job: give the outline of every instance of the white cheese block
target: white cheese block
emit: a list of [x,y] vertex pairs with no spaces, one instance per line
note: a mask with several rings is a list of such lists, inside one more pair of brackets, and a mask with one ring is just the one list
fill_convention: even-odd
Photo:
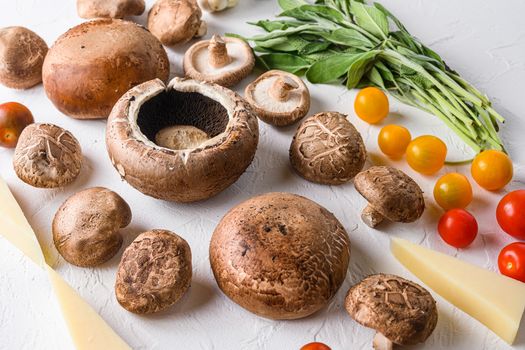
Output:
[[425,248],[402,239],[394,238],[391,242],[391,250],[394,256],[409,270],[433,290],[454,305],[482,323],[509,344],[514,343],[525,307],[525,283],[507,277],[465,262],[450,256]]
[[131,349],[84,300],[80,297],[78,293],[65,282],[59,274],[46,264],[42,251],[35,234],[4,180],[0,176],[0,236],[4,237],[38,265],[46,269],[52,286],[60,306],[64,320],[67,326],[74,345],[77,350],[127,350]]

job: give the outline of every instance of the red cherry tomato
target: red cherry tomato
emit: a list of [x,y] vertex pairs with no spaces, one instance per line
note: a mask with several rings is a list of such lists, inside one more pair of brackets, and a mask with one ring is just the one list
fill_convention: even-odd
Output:
[[500,253],[498,257],[498,263],[499,269],[502,274],[520,281],[525,282],[525,243],[521,242],[515,242],[503,248]]
[[446,212],[439,221],[438,226],[438,231],[443,240],[448,244],[457,248],[464,248],[471,244],[477,235],[478,229],[477,221],[470,213],[463,209],[453,209]]
[[18,141],[18,138],[25,127],[34,122],[33,116],[27,107],[19,103],[13,102],[7,102],[9,103],[0,104],[0,146],[10,148],[15,148]]
[[505,195],[501,200],[498,205],[496,213],[497,221],[503,230],[510,235],[518,239],[525,240],[525,190],[516,190]]
[[308,344],[307,344],[300,348],[302,349],[299,350],[331,350],[331,348],[324,344],[319,342],[313,342]]

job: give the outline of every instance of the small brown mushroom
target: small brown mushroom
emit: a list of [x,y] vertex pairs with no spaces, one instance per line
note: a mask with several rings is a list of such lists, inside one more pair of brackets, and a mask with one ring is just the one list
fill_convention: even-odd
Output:
[[302,118],[307,114],[310,107],[310,97],[309,90],[301,79],[295,75],[287,72],[276,70],[272,70],[263,74],[245,88],[245,97],[259,117],[259,118],[268,123],[277,126],[285,126],[290,125]]
[[195,0],[158,0],[153,6],[148,15],[148,28],[154,36],[158,38],[164,45],[171,46],[185,43],[195,37],[200,37],[205,35],[207,31],[207,23],[201,20],[202,12]]
[[32,31],[23,27],[7,27],[0,29],[0,84],[10,88],[19,89],[28,89],[42,82],[42,68],[44,60],[48,50],[48,46],[42,38]]
[[412,345],[423,342],[428,338],[436,327],[438,316],[435,300],[426,289],[415,283],[395,275],[381,274],[375,274],[364,279],[349,290],[345,301],[345,307],[350,316],[363,326],[375,329],[377,332],[373,342],[374,350],[386,350],[391,349],[396,345]]
[[135,188],[148,195],[161,199],[182,202],[191,202],[206,199],[220,192],[237,180],[253,160],[258,142],[258,122],[256,117],[242,98],[229,89],[214,84],[188,79],[175,78],[167,86],[159,80],[150,81],[133,88],[119,100],[109,118],[106,131],[106,145],[112,163],[122,177]]
[[424,211],[425,205],[422,190],[414,180],[401,171],[389,166],[374,166],[360,173],[355,177],[354,184],[357,190],[369,203],[362,212],[361,217],[364,223],[373,228],[380,224],[385,218],[391,221],[407,223],[412,222],[420,218]]
[[342,184],[351,180],[363,168],[366,158],[366,150],[361,136],[354,126],[348,121],[345,115],[335,112],[322,112],[306,119],[299,127],[292,141],[289,152],[291,164],[298,173],[307,180],[317,183],[335,185]]
[[60,37],[51,48],[44,62],[43,73],[43,82],[47,96],[60,111],[73,118],[86,119],[107,118],[117,100],[132,87],[155,78],[167,81],[169,76],[169,63],[167,54],[160,42],[144,28],[132,22],[116,19],[99,19],[83,23],[71,29]]
[[58,126],[51,124],[37,124],[28,125],[22,132],[19,138],[15,151],[13,159],[14,170],[19,178],[28,184],[35,187],[46,188],[52,188],[65,186],[74,180],[80,172],[82,164],[82,156],[80,144],[76,138],[68,131]]
[[350,241],[344,228],[334,215],[313,201],[297,195],[286,193],[268,193],[250,199],[233,208],[224,216],[213,233],[210,245],[210,260],[213,273],[220,288],[230,299],[249,311],[261,316],[273,319],[295,319],[305,317],[316,312],[326,305],[336,293],[344,280],[346,275],[350,256]]
[[140,234],[124,252],[118,268],[115,289],[117,299],[121,306],[131,312],[139,314],[147,314],[161,311],[176,303],[186,292],[190,286],[192,275],[191,250],[188,244],[184,239],[172,232],[165,230],[152,230]]
[[208,135],[203,131],[193,126],[185,125],[174,125],[162,129],[155,135],[155,143],[159,146],[175,150],[192,149],[198,147],[209,139]]
[[140,16],[145,10],[145,0],[77,0],[77,12],[80,17],[85,19],[96,18],[117,18],[119,19],[130,16]]
[[238,4],[238,0],[200,0],[199,3],[201,7],[207,11],[211,12],[215,12],[222,11],[226,9],[234,7]]
[[222,37],[218,35],[214,35],[210,40],[204,40],[196,43],[185,53],[184,60],[184,69],[185,75],[197,80],[213,82],[219,85],[230,87],[236,84],[252,72],[255,63],[255,59],[251,47],[243,40],[231,37]]
[[79,192],[68,198],[61,206],[55,215],[52,225],[53,239],[55,246],[63,258],[70,263],[82,267],[93,267],[101,264],[112,258],[121,247],[123,239],[118,230],[127,226],[131,221],[132,214],[129,205],[117,193],[102,187],[94,187]]

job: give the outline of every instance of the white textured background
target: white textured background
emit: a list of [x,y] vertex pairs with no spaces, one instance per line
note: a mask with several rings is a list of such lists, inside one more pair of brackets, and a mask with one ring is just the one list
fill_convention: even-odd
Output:
[[[63,190],[41,190],[30,187],[16,178],[11,165],[12,150],[0,149],[0,175],[4,177],[20,202],[43,245],[56,257],[56,268],[134,349],[297,349],[305,343],[315,340],[325,342],[335,350],[350,349],[370,349],[373,332],[360,326],[348,317],[342,304],[347,289],[364,276],[376,272],[390,272],[414,279],[388,252],[389,236],[403,237],[495,271],[498,251],[512,240],[500,230],[495,220],[495,206],[502,193],[487,193],[473,184],[476,198],[469,208],[479,220],[480,234],[468,250],[457,250],[445,245],[436,233],[436,221],[441,212],[434,203],[431,195],[433,185],[439,174],[455,170],[468,174],[468,167],[442,169],[437,176],[423,177],[408,169],[403,160],[394,164],[413,176],[426,192],[427,210],[422,219],[412,225],[391,224],[382,226],[380,231],[368,229],[359,221],[359,209],[366,204],[351,184],[335,187],[316,185],[306,182],[292,172],[287,155],[290,141],[296,126],[278,130],[261,123],[261,139],[255,160],[238,182],[213,199],[198,204],[182,205],[159,201],[144,196],[122,181],[109,162],[104,145],[105,121],[77,121],[60,114],[46,98],[42,85],[27,91],[19,92],[0,87],[0,102],[20,101],[31,109],[37,121],[53,122],[72,131],[80,141],[85,155],[85,165],[77,181]],[[352,244],[351,265],[347,279],[330,306],[304,320],[277,322],[256,317],[229,301],[216,286],[208,263],[208,243],[214,227],[229,208],[254,195],[270,191],[288,191],[304,195],[324,205],[340,219],[348,231]],[[133,223],[123,231],[126,247],[140,232],[154,228],[164,228],[177,232],[189,242],[193,254],[194,278],[190,291],[176,306],[161,314],[145,317],[130,314],[117,304],[113,291],[116,269],[122,252],[98,269],[75,268],[58,257],[51,240],[50,224],[55,211],[66,198],[81,189],[100,185],[115,190],[127,200],[133,211]],[[525,182],[525,93],[522,85],[525,80],[525,1],[454,0],[426,1],[382,0],[412,32],[444,57],[448,64],[492,98],[498,111],[508,118],[501,134],[515,163],[515,179],[504,191],[521,188]],[[67,349],[71,347],[45,275],[6,242],[0,238],[0,349]],[[2,0],[0,6],[0,26],[21,25],[36,31],[51,45],[58,36],[82,20],[77,17],[74,0]],[[434,294],[438,301],[439,319],[437,329],[424,345],[415,348],[438,349],[505,349],[509,347],[484,327]],[[352,108],[355,91],[348,92],[338,86],[312,86],[312,113],[327,110],[345,112],[362,133],[368,148],[371,162],[378,164],[386,161],[377,151],[376,138],[379,127],[367,125],[356,118]],[[212,16],[204,15],[209,21],[209,33],[235,32],[245,34],[257,31],[243,23],[278,13],[275,0],[240,0],[241,4],[232,10]],[[434,117],[391,101],[391,115],[385,123],[401,123],[409,127],[413,135],[433,133],[445,139],[454,158],[464,158],[463,147]],[[181,49],[169,50],[173,76],[181,73]],[[525,349],[525,327],[523,325],[514,348]],[[144,24],[144,16],[136,19]]]

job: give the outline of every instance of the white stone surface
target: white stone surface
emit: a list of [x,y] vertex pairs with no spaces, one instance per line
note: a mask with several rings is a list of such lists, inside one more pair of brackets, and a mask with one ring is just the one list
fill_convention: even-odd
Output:
[[[364,276],[376,272],[390,272],[414,279],[391,255],[388,248],[389,236],[403,237],[495,271],[498,251],[513,240],[499,229],[494,214],[498,199],[507,191],[525,186],[525,98],[523,86],[525,79],[525,2],[521,0],[493,1],[483,0],[422,0],[418,1],[382,0],[406,25],[410,31],[442,55],[449,64],[493,99],[496,109],[508,119],[501,133],[515,164],[515,179],[505,190],[499,193],[487,193],[473,183],[476,198],[469,208],[479,220],[480,233],[471,247],[465,250],[456,250],[444,244],[436,232],[436,222],[441,212],[434,203],[431,195],[433,184],[439,175],[455,170],[468,174],[468,167],[447,167],[432,177],[421,176],[408,169],[404,161],[392,163],[414,177],[424,189],[428,208],[422,219],[412,225],[388,224],[378,231],[369,229],[360,222],[358,210],[366,204],[350,184],[334,187],[311,184],[294,174],[288,162],[288,148],[296,126],[278,130],[260,122],[261,140],[254,162],[236,184],[213,199],[200,203],[185,205],[154,200],[141,194],[122,181],[111,165],[104,147],[105,121],[77,121],[60,114],[47,99],[41,85],[25,92],[0,88],[0,102],[19,101],[31,108],[37,121],[53,122],[72,131],[80,140],[85,156],[85,165],[79,178],[74,184],[60,190],[39,190],[22,183],[15,175],[11,166],[12,150],[0,149],[0,175],[4,177],[20,202],[42,243],[56,258],[56,268],[134,349],[254,349],[299,349],[301,345],[314,340],[326,342],[335,350],[350,349],[370,349],[373,332],[360,326],[348,317],[343,307],[343,300],[347,289]],[[276,322],[254,316],[233,303],[220,292],[213,278],[208,261],[208,243],[214,227],[229,208],[254,195],[269,191],[288,191],[304,195],[324,205],[340,219],[348,231],[352,244],[351,266],[346,281],[330,305],[313,316],[301,320]],[[68,196],[87,187],[101,185],[117,191],[128,201],[133,211],[133,223],[124,230],[126,247],[142,230],[164,228],[177,232],[189,242],[193,253],[194,279],[190,291],[176,306],[161,314],[143,317],[130,314],[118,305],[113,292],[116,269],[122,252],[100,268],[82,269],[70,265],[58,257],[51,240],[50,225],[55,211]],[[5,241],[0,238],[0,349],[70,349],[70,343],[45,275]],[[2,0],[0,6],[0,26],[21,25],[36,31],[50,44],[67,29],[81,22],[73,0]],[[413,349],[505,349],[510,348],[482,325],[434,294],[438,300],[439,318],[437,329],[425,344]],[[375,140],[380,126],[370,126],[357,119],[352,107],[355,91],[345,91],[341,86],[310,86],[313,102],[310,113],[326,110],[336,110],[348,114],[350,119],[363,134],[372,163],[390,163],[378,151]],[[258,31],[244,22],[272,16],[278,12],[275,0],[242,0],[237,7],[228,11],[205,16],[209,21],[209,33],[234,32],[248,34]],[[391,115],[385,122],[405,124],[416,135],[432,133],[444,138],[456,159],[464,157],[464,148],[436,118],[391,100]],[[169,49],[173,76],[181,73],[181,54],[185,48]],[[523,325],[514,348],[525,349],[525,327]],[[146,16],[136,19],[144,24]],[[249,78],[237,90],[242,91]]]

